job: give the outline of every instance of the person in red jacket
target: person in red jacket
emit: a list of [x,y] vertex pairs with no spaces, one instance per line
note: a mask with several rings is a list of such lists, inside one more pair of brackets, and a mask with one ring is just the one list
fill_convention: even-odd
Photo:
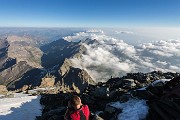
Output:
[[79,97],[75,95],[74,95],[70,101],[68,103],[68,107],[65,114],[64,119],[67,120],[89,120],[90,110],[89,112],[89,107],[87,105],[83,105],[81,102],[81,101],[80,97]]

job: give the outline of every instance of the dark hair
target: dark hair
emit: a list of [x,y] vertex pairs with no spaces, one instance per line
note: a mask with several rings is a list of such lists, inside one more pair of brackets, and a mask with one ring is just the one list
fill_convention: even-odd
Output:
[[80,97],[79,97],[76,95],[74,95],[70,101],[71,105],[74,106],[81,104],[81,101]]

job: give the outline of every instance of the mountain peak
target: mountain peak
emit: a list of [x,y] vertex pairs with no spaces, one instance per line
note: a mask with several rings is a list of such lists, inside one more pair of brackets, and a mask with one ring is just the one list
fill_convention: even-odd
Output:
[[86,40],[80,42],[83,43],[84,43],[88,45],[93,44],[101,44],[97,41],[99,40],[87,38]]

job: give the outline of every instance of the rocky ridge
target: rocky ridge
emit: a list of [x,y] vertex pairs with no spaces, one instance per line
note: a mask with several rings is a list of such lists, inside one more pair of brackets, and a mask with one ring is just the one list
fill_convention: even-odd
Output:
[[76,57],[80,57],[80,54],[84,52],[85,51],[85,47],[83,47],[83,45],[79,42],[69,42],[63,39],[58,39],[60,40],[57,40],[47,45],[41,47],[41,49],[43,52],[44,53],[41,60],[42,60],[42,66],[45,68],[49,68],[54,66],[58,64],[59,65],[61,66],[64,62],[64,60],[69,58]]
[[7,40],[8,39],[0,39],[0,71],[2,71],[7,68],[15,64],[16,63],[16,59],[11,58],[8,56],[8,52],[9,44]]
[[[29,71],[33,71],[33,67],[29,65],[26,61],[22,60],[21,61],[17,61],[17,58],[15,57],[10,56],[9,53],[12,46],[11,45],[13,44],[9,44],[9,43],[8,39],[4,38],[6,39],[0,39],[0,84],[6,86],[8,90],[14,90],[19,89],[28,83],[30,82],[28,81],[22,80],[25,78],[27,79],[30,74],[29,75],[27,74],[31,72]],[[17,83],[22,83],[19,85],[17,85]],[[14,53],[12,54],[16,55],[16,53]]]
[[[118,115],[122,113],[122,110],[114,107],[109,104],[112,102],[118,101],[122,103],[126,102],[131,99],[143,99],[147,100],[147,103],[149,107],[149,114],[143,119],[160,119],[165,120],[164,114],[168,118],[180,118],[180,109],[178,108],[180,101],[179,91],[180,85],[180,80],[179,73],[163,73],[159,71],[155,71],[150,73],[128,73],[127,75],[120,78],[112,78],[105,82],[101,82],[95,85],[90,85],[82,92],[78,94],[74,92],[64,93],[61,91],[57,94],[42,95],[41,104],[45,106],[42,112],[42,116],[37,118],[40,120],[55,120],[62,119],[66,109],[67,103],[73,94],[77,94],[81,97],[83,103],[88,105],[91,111],[91,115],[90,119],[97,120],[117,120]],[[161,82],[161,79],[169,79],[170,81]],[[176,109],[176,113],[171,112],[167,114],[168,110],[172,111]],[[164,104],[163,107],[165,108],[159,108],[160,104]],[[176,96],[171,96],[172,94],[176,94]],[[177,107],[171,107],[176,104]],[[140,88],[144,88],[141,91]],[[157,106],[159,110],[157,112]],[[164,109],[168,109],[165,112]]]
[[49,72],[56,77],[56,80],[55,85],[63,85],[67,87],[68,89],[74,87],[81,91],[85,88],[90,84],[95,84],[95,82],[86,70],[79,68],[78,69],[73,61],[71,61],[71,58],[75,58],[80,59],[82,54],[83,53],[87,50],[86,49],[81,42],[69,42],[65,40],[61,39],[56,41],[55,41],[50,44],[47,45],[42,47],[41,50],[44,51],[44,54],[42,58],[42,64],[45,68],[49,68],[48,71]]
[[[38,69],[39,63],[36,61],[31,61],[32,57],[33,56],[38,59],[39,58],[37,57],[42,55],[36,49],[35,49],[27,44],[26,43],[25,45],[26,41],[22,41],[19,37],[18,40],[14,40],[14,41],[11,39],[9,40],[10,44],[9,44],[7,39],[6,38],[6,43],[7,43],[5,52],[7,57],[6,60],[2,59],[5,61],[15,60],[14,64],[12,65],[0,72],[1,77],[3,78],[0,82],[5,85],[7,86],[8,90],[23,91],[31,89],[38,87],[45,87],[62,85],[64,87],[61,87],[68,90],[73,87],[77,89],[77,91],[81,91],[85,88],[90,84],[94,84],[95,82],[87,72],[86,70],[78,68],[76,68],[73,62],[69,59],[67,58],[80,58],[83,52],[85,52],[85,48],[82,44],[78,43],[72,43],[61,39],[54,42],[41,48],[41,49],[44,53],[41,59],[41,63],[44,68],[45,66],[45,69]],[[54,82],[52,84],[51,78],[46,78],[46,74],[49,74],[55,77],[53,79]],[[37,54],[38,52],[38,56],[37,56],[34,56],[34,54]],[[25,46],[21,44],[24,42]],[[21,55],[25,55],[24,57]],[[31,53],[27,52],[30,51]]]
[[7,38],[7,42],[8,41],[10,45],[8,49],[8,56],[12,58],[14,58],[18,61],[16,62],[25,61],[26,61],[28,65],[29,63],[29,65],[35,68],[41,68],[41,58],[43,54],[41,50],[37,47],[33,46],[32,43],[36,42],[31,38],[27,37],[23,36],[25,37],[15,36],[8,36]]

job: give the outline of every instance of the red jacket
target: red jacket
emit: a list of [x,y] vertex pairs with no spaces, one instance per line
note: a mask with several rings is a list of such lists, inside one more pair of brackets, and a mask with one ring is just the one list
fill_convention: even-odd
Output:
[[72,111],[67,114],[69,115],[65,117],[71,120],[81,120],[80,117],[80,111],[81,109],[86,118],[86,120],[90,120],[89,119],[90,112],[89,109],[87,105],[83,105],[80,109]]

